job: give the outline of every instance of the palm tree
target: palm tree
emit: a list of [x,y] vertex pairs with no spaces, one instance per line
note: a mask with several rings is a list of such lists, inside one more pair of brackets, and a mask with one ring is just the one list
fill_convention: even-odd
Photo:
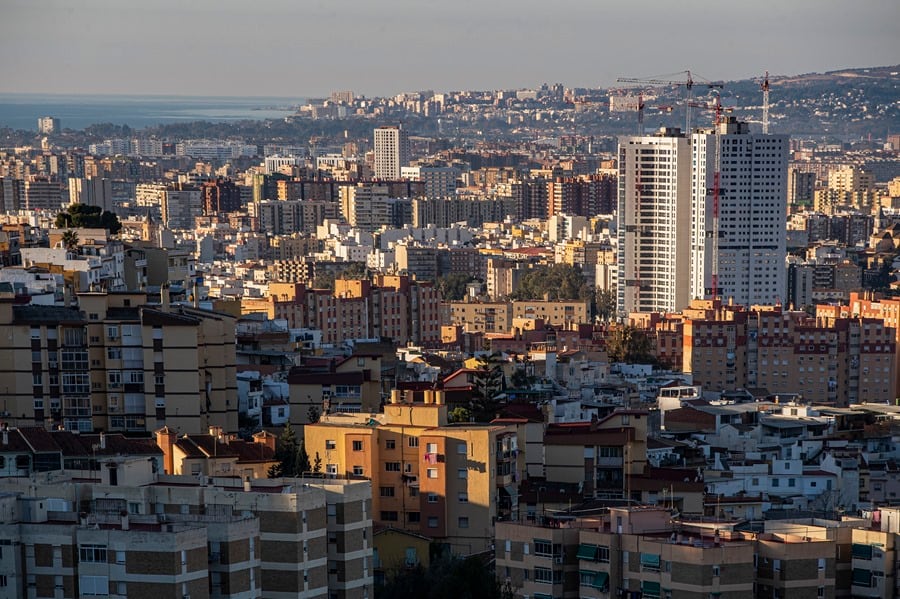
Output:
[[70,252],[74,252],[77,248],[79,243],[79,239],[77,231],[72,229],[68,229],[62,234],[61,241],[62,244],[65,249]]

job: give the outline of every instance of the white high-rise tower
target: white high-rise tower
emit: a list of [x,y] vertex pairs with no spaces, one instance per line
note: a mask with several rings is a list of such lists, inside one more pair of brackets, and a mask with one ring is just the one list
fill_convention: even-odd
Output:
[[[786,219],[787,175],[789,140],[787,135],[750,133],[748,125],[731,117],[718,124],[719,150],[719,204],[718,247],[714,248],[713,199],[716,141],[716,129],[699,130],[692,135],[693,166],[692,183],[693,194],[691,256],[691,295],[695,298],[710,298],[713,293],[712,275],[717,273],[717,296],[741,305],[772,304],[786,301]],[[713,264],[716,254],[718,266],[716,270]]]
[[676,311],[686,307],[690,301],[691,261],[691,152],[689,139],[678,129],[663,129],[656,135],[619,138],[619,162],[617,231],[618,289],[617,307],[619,314],[624,316],[630,312],[655,312]]
[[410,146],[407,132],[400,127],[394,126],[387,126],[374,129],[374,174],[375,178],[385,180],[399,180],[401,176],[401,168],[408,165],[410,161]]

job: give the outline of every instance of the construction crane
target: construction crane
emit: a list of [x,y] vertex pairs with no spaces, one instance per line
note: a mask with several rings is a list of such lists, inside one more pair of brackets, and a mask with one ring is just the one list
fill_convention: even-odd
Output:
[[763,111],[762,130],[763,134],[769,134],[769,90],[770,88],[768,71],[766,71],[764,81],[759,85],[763,93]]
[[711,263],[710,286],[707,290],[712,299],[718,298],[719,294],[718,280],[719,276],[719,237],[720,233],[719,218],[719,212],[722,189],[720,184],[721,174],[721,125],[724,121],[723,117],[726,112],[730,112],[730,109],[725,109],[722,105],[719,93],[715,91],[715,96],[712,102],[705,103],[695,102],[690,103],[694,107],[714,111],[713,123],[715,140],[714,145],[714,167],[712,187],[706,190],[712,197],[712,231],[707,231],[706,237],[712,241],[712,258]]
[[[683,86],[686,91],[685,132],[690,134],[691,128],[691,115],[690,104],[692,100],[693,88],[696,83],[691,72],[688,70],[673,75],[685,75],[684,81],[661,78],[643,78],[619,77],[616,82],[639,84],[651,86]],[[703,81],[702,84],[710,89],[723,88],[723,84]],[[639,121],[642,121],[641,109],[639,105]]]

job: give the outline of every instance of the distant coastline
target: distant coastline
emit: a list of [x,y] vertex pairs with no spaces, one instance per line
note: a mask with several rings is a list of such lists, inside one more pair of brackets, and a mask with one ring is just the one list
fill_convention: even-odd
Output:
[[53,116],[60,119],[63,128],[80,130],[94,124],[109,123],[139,129],[160,124],[197,121],[219,122],[245,120],[279,119],[294,113],[305,100],[301,98],[277,97],[180,96],[176,95],[99,95],[0,93],[0,128],[7,127],[18,130],[35,130],[38,116]]

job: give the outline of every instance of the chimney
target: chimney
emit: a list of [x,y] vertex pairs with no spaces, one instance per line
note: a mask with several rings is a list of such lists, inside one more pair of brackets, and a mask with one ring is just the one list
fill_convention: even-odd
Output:
[[276,440],[275,436],[265,431],[261,431],[254,434],[253,437],[254,442],[262,444],[270,448],[274,452],[276,448]]
[[442,390],[435,390],[434,393],[434,403],[437,405],[443,405],[445,402],[445,392]]
[[166,426],[156,431],[156,441],[163,453],[163,464],[164,472],[168,474],[174,474],[174,444],[177,438],[177,434]]
[[401,401],[401,391],[398,389],[392,389],[391,392],[390,404],[399,404]]
[[434,396],[435,392],[429,389],[428,390],[424,390],[423,395],[423,400],[424,404],[430,404],[434,403]]
[[106,450],[106,436],[104,432],[101,432],[99,436],[99,441],[100,449]]

